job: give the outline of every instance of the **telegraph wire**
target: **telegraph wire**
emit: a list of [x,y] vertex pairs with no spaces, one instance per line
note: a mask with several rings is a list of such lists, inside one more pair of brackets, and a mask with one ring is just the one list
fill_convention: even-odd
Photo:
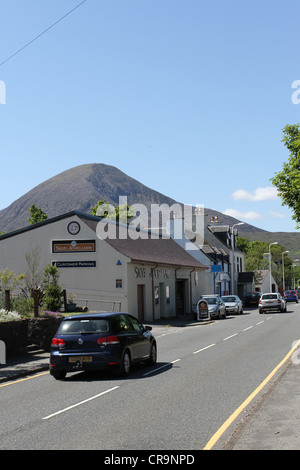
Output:
[[30,41],[10,56],[0,63],[0,67],[1,66],[10,60],[30,45],[51,29],[54,27],[72,13],[77,9],[84,3],[88,0],[84,0],[68,12],[58,20],[46,29],[39,34],[39,35],[35,37]]

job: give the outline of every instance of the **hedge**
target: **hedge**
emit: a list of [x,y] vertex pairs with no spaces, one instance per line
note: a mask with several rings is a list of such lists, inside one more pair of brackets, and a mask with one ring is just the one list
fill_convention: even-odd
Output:
[[37,318],[20,320],[16,321],[0,322],[0,340],[4,341],[6,348],[6,358],[14,357],[23,354],[27,352],[27,346],[34,344],[47,352],[50,351],[51,341],[56,332],[57,329],[61,322],[63,317],[57,317],[55,318]]

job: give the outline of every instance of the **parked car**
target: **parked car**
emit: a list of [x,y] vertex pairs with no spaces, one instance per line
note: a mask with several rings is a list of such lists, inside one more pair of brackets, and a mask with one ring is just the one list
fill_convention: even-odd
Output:
[[157,347],[155,339],[151,332],[151,327],[142,325],[134,316],[124,313],[100,313],[98,314],[85,314],[66,317],[60,325],[52,341],[50,355],[50,374],[57,379],[64,379],[67,372],[72,372],[79,370],[113,369],[123,375],[129,375],[131,364],[144,361],[150,364],[155,364],[157,356]]
[[235,295],[229,295],[227,296],[222,296],[222,299],[225,304],[226,309],[226,313],[241,314],[243,314],[243,303],[239,297]]
[[278,293],[266,293],[261,296],[259,303],[259,313],[264,313],[265,311],[272,310],[277,310],[281,312],[286,312],[287,309],[286,304],[286,300],[282,298],[280,294]]
[[298,303],[298,295],[296,290],[288,290],[284,292],[284,299],[288,302],[294,302]]
[[218,319],[221,317],[226,318],[226,309],[225,305],[223,301],[220,296],[214,295],[204,295],[200,297],[203,299],[208,303],[208,307],[209,313],[211,319],[217,318]]
[[247,306],[254,306],[258,307],[261,294],[260,292],[250,292],[252,293],[247,293],[244,299],[244,305]]

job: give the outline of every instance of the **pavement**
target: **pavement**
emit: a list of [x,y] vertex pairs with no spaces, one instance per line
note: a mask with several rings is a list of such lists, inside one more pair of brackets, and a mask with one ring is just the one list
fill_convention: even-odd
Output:
[[[231,426],[215,445],[212,450],[300,450],[300,365],[294,364],[290,359],[278,372],[273,381],[268,384],[256,398],[249,404],[247,409],[238,416]],[[44,371],[49,370],[49,353],[42,350],[33,350],[22,356],[7,360],[7,364],[0,364],[0,389],[1,383],[14,380]],[[161,327],[171,326],[184,327],[200,324],[191,318],[179,319],[175,320],[171,319],[167,321],[147,322],[155,329]]]

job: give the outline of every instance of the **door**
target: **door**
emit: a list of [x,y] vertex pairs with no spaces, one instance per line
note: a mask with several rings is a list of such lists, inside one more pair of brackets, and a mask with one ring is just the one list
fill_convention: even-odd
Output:
[[184,315],[185,313],[185,281],[183,280],[177,280],[176,283],[176,315]]
[[145,331],[144,327],[137,319],[130,315],[128,315],[128,317],[133,327],[136,349],[137,359],[141,359],[144,358],[149,357],[150,351],[150,349],[149,332]]

